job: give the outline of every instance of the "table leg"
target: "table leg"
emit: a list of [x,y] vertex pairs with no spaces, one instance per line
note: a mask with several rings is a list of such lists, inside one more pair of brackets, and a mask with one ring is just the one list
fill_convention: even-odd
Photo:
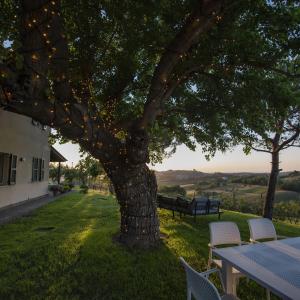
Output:
[[225,287],[225,292],[232,295],[236,296],[236,287],[232,271],[232,266],[228,263],[224,261],[222,261],[222,274],[223,280]]

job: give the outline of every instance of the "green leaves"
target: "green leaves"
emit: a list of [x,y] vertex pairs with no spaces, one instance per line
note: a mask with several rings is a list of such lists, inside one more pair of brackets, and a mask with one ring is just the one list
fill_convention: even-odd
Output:
[[[280,1],[248,1],[225,2],[223,15],[210,31],[203,33],[200,37],[186,53],[177,53],[182,56],[165,85],[166,92],[174,82],[180,82],[165,100],[161,108],[162,113],[148,131],[151,137],[151,155],[155,161],[162,159],[167,148],[172,152],[178,144],[184,143],[192,150],[198,142],[211,155],[217,150],[224,151],[228,148],[242,141],[248,131],[263,132],[271,127],[271,119],[281,114],[286,108],[299,102],[299,84],[294,76],[285,76],[299,74],[299,26],[300,20],[299,1]],[[125,137],[128,125],[142,116],[156,68],[165,50],[181,29],[186,19],[198,5],[198,1],[173,1],[89,0],[85,1],[63,0],[61,12],[65,22],[65,35],[68,39],[70,57],[69,61],[70,69],[68,75],[77,98],[83,100],[91,111],[96,111],[115,133],[122,132]],[[0,20],[8,20],[0,23],[0,39],[2,43],[6,40],[12,41],[15,51],[20,49],[18,30],[18,7],[11,1],[1,1]],[[16,55],[16,67],[22,69],[22,56]],[[87,85],[91,98],[86,102],[84,89]],[[7,57],[8,49],[1,49],[0,57]],[[50,72],[48,76],[49,81],[53,80]]]

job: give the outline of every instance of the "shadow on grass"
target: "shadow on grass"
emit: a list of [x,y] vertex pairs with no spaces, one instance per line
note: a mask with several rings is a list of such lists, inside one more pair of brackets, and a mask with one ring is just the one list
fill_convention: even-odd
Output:
[[[159,248],[148,251],[128,251],[120,245],[112,242],[112,236],[118,232],[119,226],[119,216],[118,207],[114,199],[104,199],[93,193],[86,195],[75,194],[67,196],[40,209],[30,218],[23,218],[13,223],[0,227],[0,299],[171,299],[183,299],[185,292],[185,284],[184,275],[177,258],[163,242]],[[50,230],[38,230],[41,228],[53,228]]]
[[[207,261],[209,236],[208,223],[217,220],[217,216],[200,217],[194,222],[192,217],[177,218],[173,219],[168,211],[160,210],[161,232],[169,236],[161,242],[160,247],[148,251],[128,250],[122,246],[112,241],[112,237],[119,231],[119,208],[114,198],[92,193],[86,195],[78,194],[68,195],[36,211],[34,215],[0,227],[0,299],[159,299],[186,299],[186,284],[184,272],[177,257],[182,256],[197,270],[201,271],[205,270]],[[255,283],[242,281],[239,290],[241,299],[263,299],[265,294],[263,289],[259,288]],[[236,221],[241,230],[243,237],[247,238],[248,230],[246,220],[241,214],[225,213],[222,219]],[[37,230],[41,228],[52,228],[52,230]]]

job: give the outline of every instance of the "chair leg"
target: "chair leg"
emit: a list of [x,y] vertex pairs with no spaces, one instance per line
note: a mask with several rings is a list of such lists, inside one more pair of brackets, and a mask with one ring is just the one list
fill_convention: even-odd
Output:
[[187,289],[187,300],[192,300],[191,293],[191,291],[189,287]]
[[239,279],[238,278],[234,278],[232,285],[232,294],[235,295],[236,295],[236,292],[238,284]]
[[212,250],[213,249],[209,248],[209,255],[207,267],[207,270],[210,270],[211,269],[212,259]]
[[266,296],[267,300],[270,300],[270,290],[267,289],[266,292]]

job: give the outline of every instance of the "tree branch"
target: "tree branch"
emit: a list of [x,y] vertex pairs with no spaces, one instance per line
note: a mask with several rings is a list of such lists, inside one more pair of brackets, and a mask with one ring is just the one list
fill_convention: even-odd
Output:
[[262,149],[256,148],[252,146],[251,145],[251,149],[252,149],[258,152],[262,152],[271,154],[273,152],[271,151],[270,151]]
[[153,123],[156,117],[160,112],[162,103],[164,99],[164,95],[166,91],[166,84],[170,79],[175,67],[179,62],[180,60],[191,47],[199,37],[201,33],[208,31],[212,27],[221,19],[221,13],[223,0],[204,0],[199,2],[199,7],[189,16],[181,30],[169,44],[161,58],[154,72],[146,103],[145,104],[142,118],[138,122],[138,127],[143,128],[147,127],[149,124]]
[[285,146],[285,149],[288,148],[288,145],[299,137],[300,133],[300,130],[297,130],[290,138],[281,143],[276,150],[278,152],[284,148]]

